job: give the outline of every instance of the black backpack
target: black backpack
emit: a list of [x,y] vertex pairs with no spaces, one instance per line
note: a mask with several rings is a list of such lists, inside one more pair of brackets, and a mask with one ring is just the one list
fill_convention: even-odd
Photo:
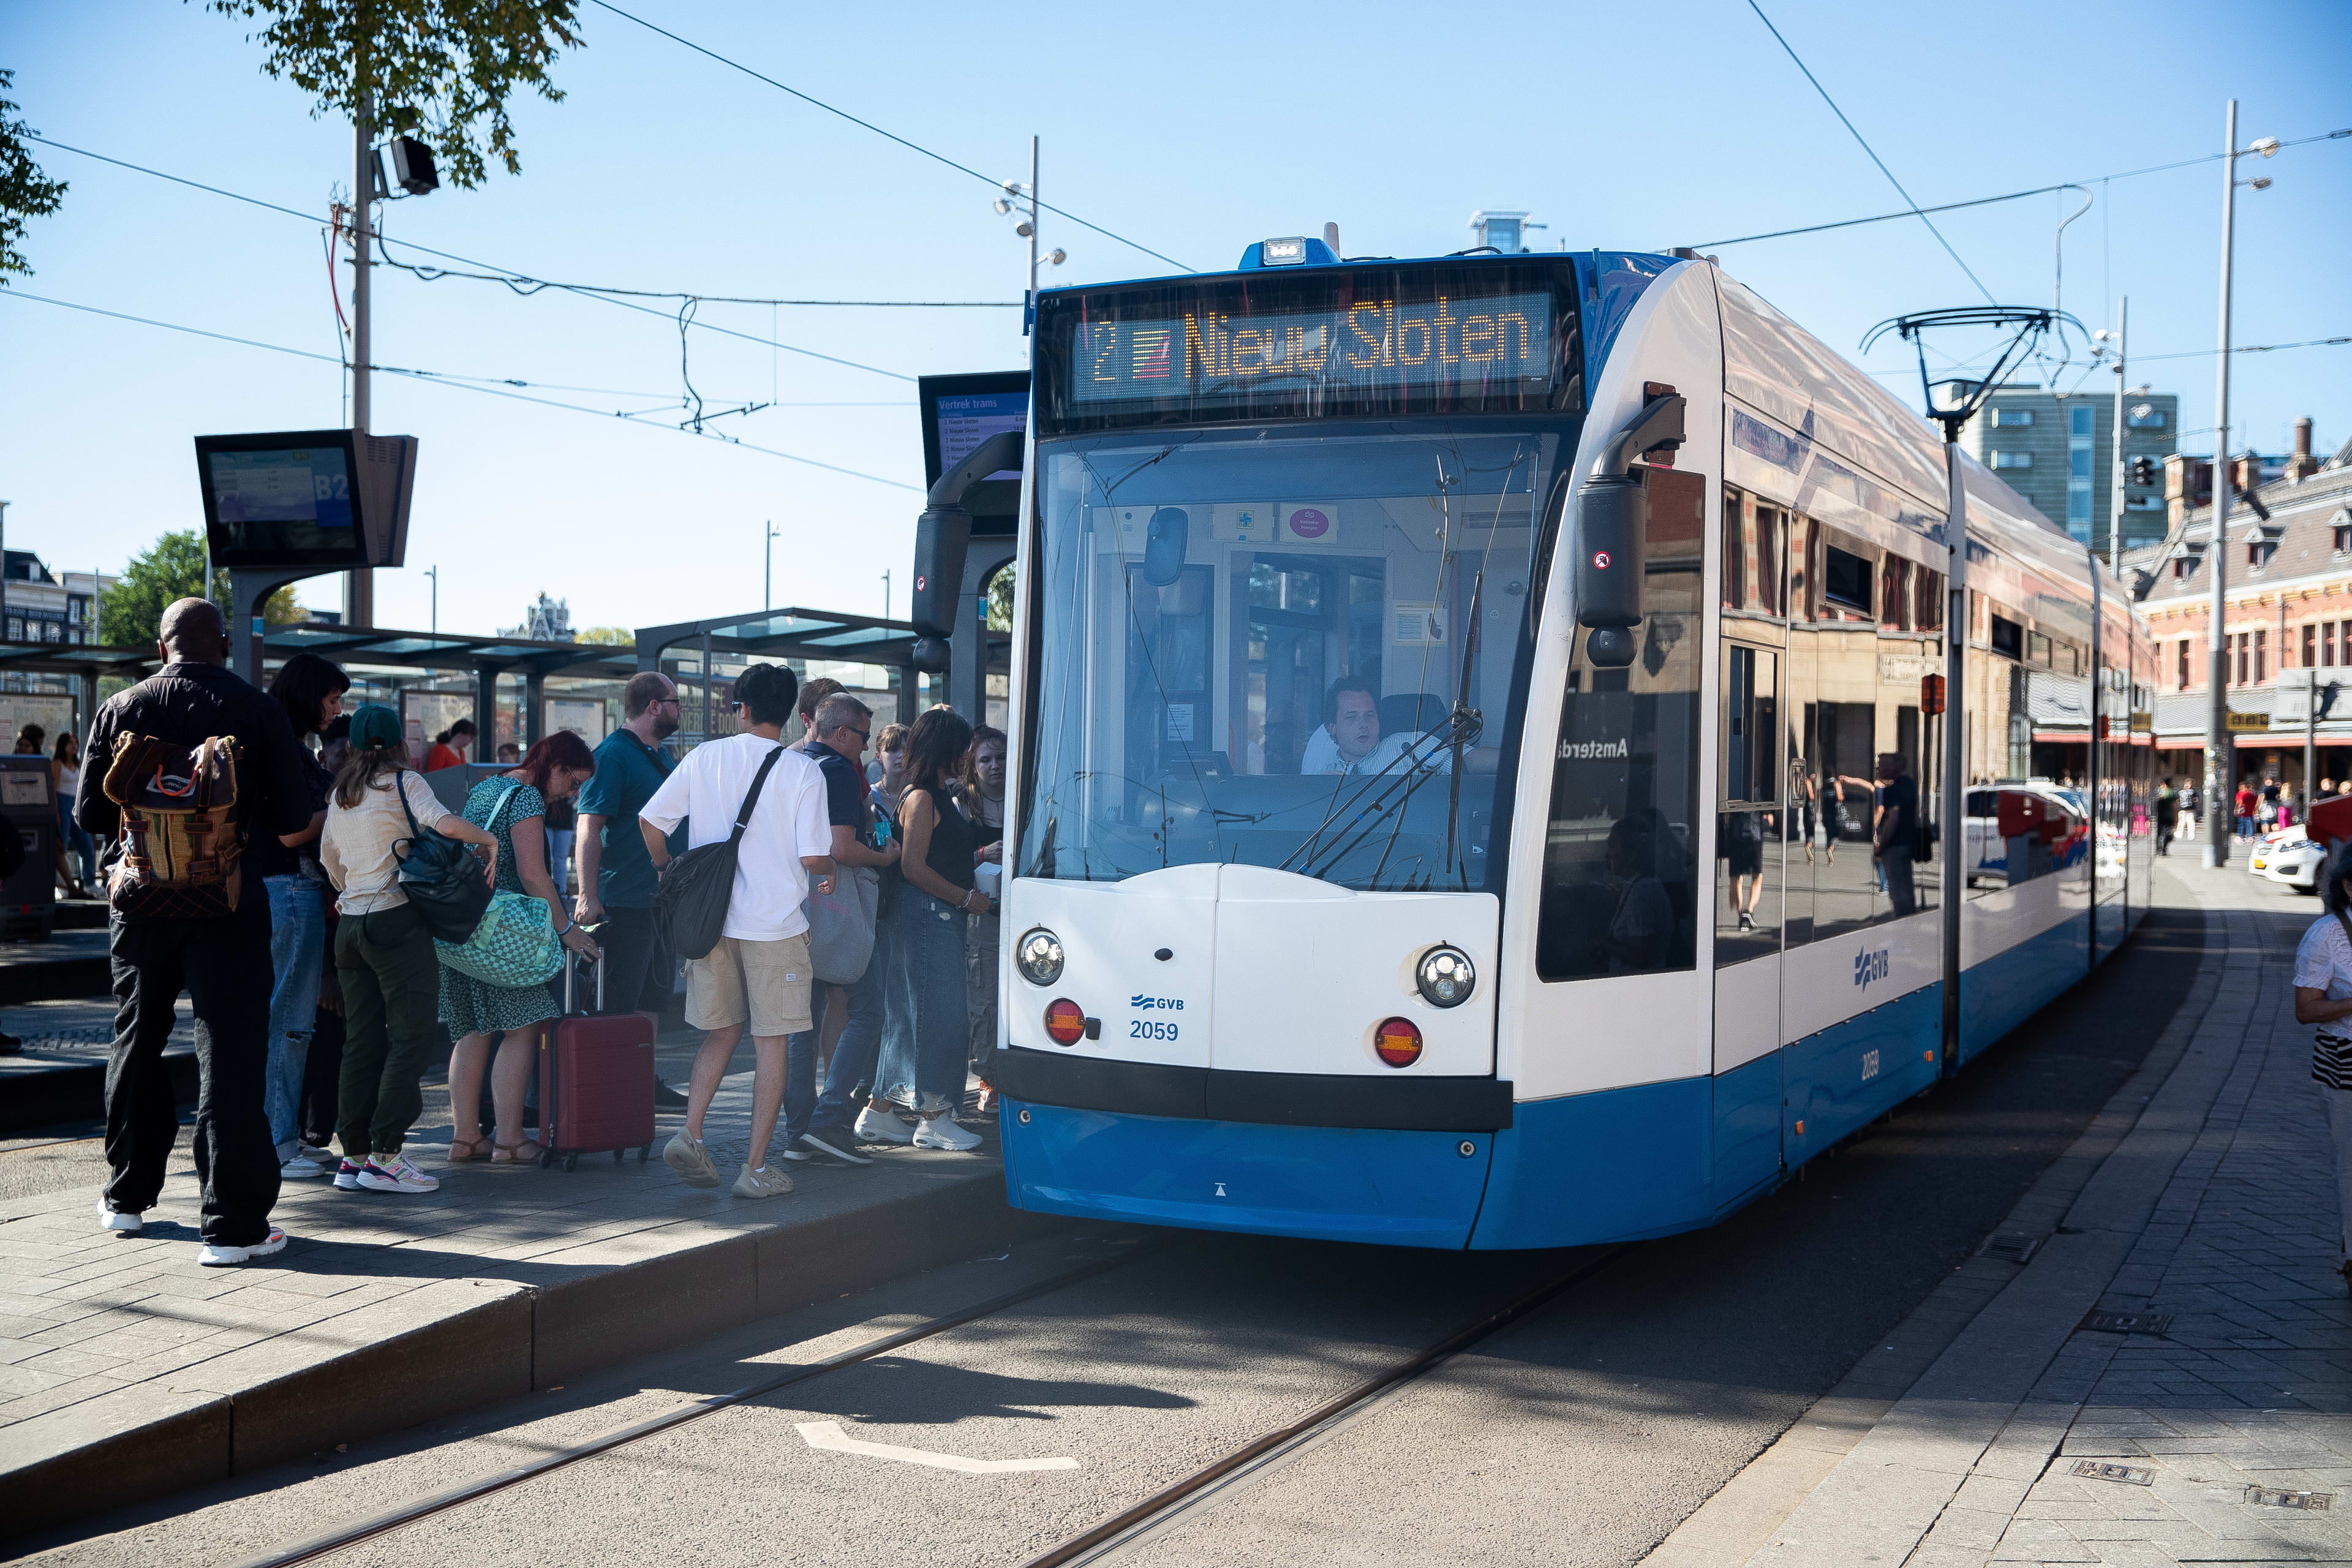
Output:
[[396,772],[393,788],[409,822],[411,837],[394,845],[399,890],[419,912],[435,939],[459,945],[469,940],[489,904],[492,890],[479,863],[465,844],[417,824],[404,795],[405,769]]
[[656,894],[655,918],[657,939],[680,959],[694,960],[708,956],[721,938],[737,866],[740,843],[764,784],[785,748],[780,743],[765,758],[743,802],[729,838],[693,848],[668,863]]

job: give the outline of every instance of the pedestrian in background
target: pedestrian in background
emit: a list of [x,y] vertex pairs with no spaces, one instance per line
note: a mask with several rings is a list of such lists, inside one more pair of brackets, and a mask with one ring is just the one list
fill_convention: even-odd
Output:
[[2251,774],[2241,781],[2233,797],[2234,826],[2235,836],[2242,840],[2254,837],[2255,825],[2259,800]]
[[[74,819],[75,804],[81,780],[81,753],[76,735],[69,729],[60,732],[55,741],[51,768],[59,824],[59,858],[66,870],[64,880],[70,885],[70,896],[79,900],[91,897],[89,889],[97,885],[95,841]],[[79,874],[72,868],[78,863]]]
[[2345,1021],[2352,1018],[2352,841],[2331,852],[2319,886],[2325,912],[2309,926],[2298,945],[2293,977],[2295,1017],[2299,1023],[2315,1026],[2312,1072],[2327,1120],[2338,1200],[2337,1270],[2352,1291],[2352,1029]]
[[436,772],[460,765],[467,760],[476,734],[476,728],[471,718],[461,718],[436,737],[425,759],[424,772]]
[[721,1179],[703,1139],[705,1116],[748,1023],[755,1046],[753,1101],[748,1156],[731,1191],[740,1198],[764,1198],[791,1193],[791,1178],[767,1165],[767,1156],[786,1090],[789,1037],[814,1029],[806,901],[812,883],[830,894],[834,871],[824,776],[816,763],[782,746],[782,729],[793,716],[798,680],[787,667],[754,663],[734,682],[738,732],[705,742],[688,753],[638,814],[641,835],[656,870],[671,861],[667,836],[686,821],[693,847],[725,841],[750,804],[719,940],[709,954],[688,963],[687,1022],[707,1033],[693,1068],[685,1129],[665,1146],[664,1160],[693,1187],[716,1187]]
[[39,755],[47,738],[45,727],[35,723],[27,723],[21,727],[16,737],[14,748],[15,754],[26,755]]
[[[992,900],[990,910],[968,916],[966,938],[966,995],[970,1067],[981,1080],[979,1109],[987,1112],[995,1110],[995,1092],[985,1078],[996,1040],[1001,915]],[[1003,731],[985,725],[976,728],[962,762],[957,805],[976,837],[975,872],[982,865],[1002,868],[1005,815],[1007,738]]]
[[440,969],[430,930],[399,887],[395,847],[426,828],[488,851],[495,877],[499,841],[462,817],[444,811],[422,776],[407,768],[408,750],[398,716],[388,707],[366,703],[352,714],[349,757],[338,773],[320,843],[320,861],[339,895],[334,955],[344,1005],[345,1038],[338,1091],[338,1135],[343,1155],[333,1182],[338,1188],[401,1193],[431,1192],[439,1184],[403,1152],[406,1135],[422,1109],[421,1080],[436,1044]]
[[970,1150],[981,1141],[953,1120],[965,1086],[969,1037],[965,961],[966,917],[995,907],[975,886],[979,835],[955,805],[956,778],[973,730],[960,715],[942,706],[920,714],[907,738],[906,784],[899,811],[902,879],[890,916],[898,957],[886,998],[886,1031],[877,1079],[877,1101],[912,1109],[921,1120],[910,1131],[898,1117],[870,1106],[856,1126],[863,1138],[944,1150]]
[[117,1005],[115,1039],[106,1076],[108,1184],[96,1206],[104,1228],[135,1234],[160,1194],[178,1131],[175,1096],[162,1057],[184,989],[194,1015],[199,1088],[192,1152],[202,1189],[200,1266],[232,1266],[283,1249],[287,1237],[268,1220],[280,1187],[264,1104],[272,980],[268,900],[243,882],[242,855],[262,836],[299,837],[310,817],[299,748],[281,708],[226,668],[231,643],[219,609],[205,599],[184,598],[167,606],[159,624],[157,673],[110,699],[95,715],[89,749],[94,786],[78,792],[77,820],[94,838],[112,844],[122,828],[125,801],[162,823],[165,810],[140,783],[165,762],[222,738],[231,742],[236,808],[222,830],[235,850],[203,868],[189,861],[164,867],[117,847],[110,891],[110,960]]
[[499,744],[496,752],[496,762],[500,765],[511,767],[519,764],[522,753],[517,743],[510,742]]
[[[889,965],[879,931],[864,974],[845,986],[816,981],[812,987],[811,1014],[822,1026],[834,994],[841,995],[845,1023],[834,1048],[821,1099],[813,1095],[819,1029],[793,1034],[788,1043],[788,1085],[785,1102],[786,1159],[823,1156],[862,1165],[849,1105],[876,1071],[884,1023],[884,975]],[[873,728],[872,710],[860,700],[838,690],[817,706],[813,716],[811,738],[798,749],[816,763],[824,782],[832,859],[841,871],[881,871],[898,863],[899,847],[895,841],[877,846],[861,759]]]
[[265,1104],[283,1179],[307,1178],[322,1173],[325,1149],[310,1150],[300,1141],[299,1110],[323,972],[327,964],[326,925],[327,885],[314,847],[325,822],[332,780],[308,750],[307,741],[339,717],[350,678],[337,666],[312,653],[290,655],[270,684],[270,694],[284,710],[298,742],[310,815],[310,827],[288,843],[257,842],[247,868],[261,879],[270,911],[273,987],[270,1002],[270,1040]]
[[884,727],[875,739],[875,761],[867,771],[877,809],[895,819],[905,785],[906,741],[910,728],[907,725],[894,722]]
[[802,733],[797,739],[803,743],[816,734],[815,714],[818,708],[824,700],[845,689],[842,681],[829,678],[818,678],[801,682],[796,708],[796,716],[802,726]]
[[[499,1164],[535,1163],[541,1146],[521,1134],[523,1101],[541,1026],[559,1016],[561,1007],[548,982],[511,987],[484,982],[451,965],[440,967],[439,1016],[455,1041],[447,1074],[452,1108],[451,1163],[484,1159]],[[525,893],[542,901],[560,941],[569,952],[593,959],[597,947],[579,928],[549,872],[544,816],[548,802],[569,800],[595,769],[594,758],[579,734],[560,730],[536,742],[510,773],[481,778],[467,797],[464,818],[497,840],[496,890]],[[488,1068],[497,1126],[488,1137],[479,1129],[481,1084]],[[494,1064],[490,1058],[491,1035],[502,1034]]]
[[2155,801],[2155,816],[2157,837],[2157,854],[2168,855],[2168,847],[2177,833],[2181,802],[2181,795],[2170,775],[2160,780]]
[[[340,918],[331,881],[325,889],[326,961],[322,966],[317,1011],[314,1015],[298,1120],[301,1142],[315,1150],[331,1151],[336,1140],[340,1077],[344,1042],[343,999],[332,955]],[[318,764],[330,780],[330,801],[333,781],[351,754],[349,713],[335,718],[322,732]]]
[[1915,912],[1916,905],[1914,869],[1918,834],[1916,784],[1908,774],[1906,758],[1899,752],[1882,752],[1875,771],[1878,783],[1873,827],[1874,850],[1894,915],[1899,918]]
[[[639,827],[639,812],[669,776],[675,765],[662,743],[680,726],[680,705],[676,684],[657,671],[633,676],[623,689],[624,721],[594,751],[595,771],[578,795],[576,826],[578,880],[576,916],[602,948],[605,1005],[616,1011],[645,1010],[658,1019],[672,994],[676,962],[658,943],[653,908],[657,879]],[[680,1109],[687,1099],[656,1079],[656,1104]],[[672,857],[685,851],[683,832],[671,835],[667,847]]]

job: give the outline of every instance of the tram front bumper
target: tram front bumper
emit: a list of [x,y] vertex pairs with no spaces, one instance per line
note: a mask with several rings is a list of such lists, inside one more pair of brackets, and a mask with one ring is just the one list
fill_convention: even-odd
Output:
[[1152,1116],[1032,1103],[1007,1097],[1002,1121],[1009,1201],[1017,1208],[1097,1219],[1343,1241],[1459,1249],[1467,1246],[1486,1185],[1496,1136],[1492,1131],[1445,1131],[1284,1125]]

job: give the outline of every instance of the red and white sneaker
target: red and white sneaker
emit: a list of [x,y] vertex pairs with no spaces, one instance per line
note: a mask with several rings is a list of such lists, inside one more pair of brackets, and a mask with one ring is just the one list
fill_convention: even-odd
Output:
[[282,1250],[288,1243],[287,1234],[281,1229],[273,1226],[262,1241],[246,1246],[227,1246],[207,1243],[200,1249],[197,1260],[201,1267],[222,1267],[241,1265],[254,1258],[271,1255]]
[[339,1189],[348,1191],[359,1191],[359,1177],[363,1168],[363,1163],[345,1158],[341,1163],[333,1177],[333,1185]]
[[401,1153],[386,1156],[371,1156],[357,1175],[358,1185],[371,1191],[420,1194],[436,1191],[440,1184],[439,1180],[428,1174]]

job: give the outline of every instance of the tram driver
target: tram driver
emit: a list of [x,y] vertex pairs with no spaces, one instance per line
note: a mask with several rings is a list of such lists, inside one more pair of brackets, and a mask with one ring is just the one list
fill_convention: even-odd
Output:
[[1370,775],[1402,770],[1429,769],[1443,773],[1451,770],[1450,730],[1441,727],[1433,731],[1382,732],[1379,693],[1367,679],[1343,675],[1327,691],[1324,705],[1326,722],[1306,741],[1299,769],[1301,774]]

